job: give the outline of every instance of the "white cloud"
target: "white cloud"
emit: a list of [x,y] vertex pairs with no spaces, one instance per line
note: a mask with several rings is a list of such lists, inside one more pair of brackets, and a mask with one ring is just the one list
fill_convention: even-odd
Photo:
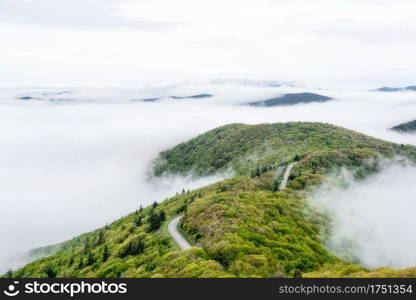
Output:
[[312,1],[248,1],[201,1],[181,0],[170,2],[155,0],[94,1],[44,0],[33,2],[22,0],[3,0],[0,10],[0,41],[3,46],[0,50],[2,68],[0,74],[2,85],[36,85],[59,84],[89,85],[93,84],[112,85],[134,85],[145,82],[169,79],[204,79],[216,77],[243,77],[302,81],[320,85],[357,85],[371,87],[381,84],[412,84],[416,45],[412,36],[416,23],[412,15],[415,7],[414,2],[406,0],[394,1]]
[[5,25],[40,26],[81,29],[102,28],[106,29],[113,27],[129,27],[137,29],[152,30],[156,30],[165,28],[175,25],[162,21],[150,21],[130,20],[116,14],[113,6],[118,2],[114,0],[76,0],[66,1],[40,0],[35,2],[28,0],[3,0],[0,4],[0,23]]

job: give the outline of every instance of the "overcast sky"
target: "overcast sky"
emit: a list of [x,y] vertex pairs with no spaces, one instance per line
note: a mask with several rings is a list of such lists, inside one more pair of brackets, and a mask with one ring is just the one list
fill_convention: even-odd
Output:
[[352,86],[357,87],[377,87],[383,85],[405,85],[416,84],[416,20],[414,16],[416,5],[414,0],[211,0],[178,0],[172,1],[146,0],[0,0],[0,86],[97,85],[138,85],[153,81],[203,80],[213,78],[248,78],[296,81],[324,87]]

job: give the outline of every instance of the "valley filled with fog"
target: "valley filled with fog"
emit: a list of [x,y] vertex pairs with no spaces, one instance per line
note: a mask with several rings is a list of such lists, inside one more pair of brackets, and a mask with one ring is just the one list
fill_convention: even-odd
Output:
[[[255,81],[217,81],[195,83],[188,82],[145,86],[138,88],[81,88],[76,87],[42,88],[0,88],[0,197],[1,201],[0,220],[0,272],[20,264],[18,256],[33,248],[60,242],[87,231],[95,229],[154,201],[161,201],[184,189],[190,189],[217,181],[228,174],[221,174],[214,177],[198,179],[180,177],[156,179],[151,176],[151,163],[159,152],[216,127],[235,122],[253,124],[270,122],[307,121],[325,122],[341,126],[393,142],[416,145],[416,135],[399,133],[388,130],[393,126],[415,119],[416,103],[416,92],[381,93],[362,90],[339,90],[311,89],[295,83],[279,83]],[[359,232],[367,222],[383,223],[382,230],[392,236],[404,230],[405,225],[389,226],[389,221],[410,220],[414,205],[410,200],[415,191],[411,183],[416,180],[416,170],[410,167],[402,171],[389,168],[386,172],[395,178],[390,183],[381,177],[368,183],[364,182],[342,196],[334,192],[333,198],[344,200],[349,196],[351,201],[344,201],[341,208],[331,206],[334,214],[341,216],[344,211],[350,211],[355,224],[352,233]],[[253,107],[244,104],[296,92],[310,92],[334,98],[329,102],[272,107]],[[397,244],[392,240],[382,245],[388,251],[385,262],[379,259],[369,260],[369,252],[363,250],[362,255],[371,268],[391,263],[399,267],[405,267],[416,262],[402,254],[410,262],[392,261],[389,255],[396,250],[390,248]],[[201,99],[175,99],[170,97],[186,97],[209,93],[212,97]],[[386,209],[391,198],[395,198],[394,205],[397,209],[391,214]],[[416,245],[416,239],[407,234],[403,238]],[[340,218],[339,224],[347,226],[350,220]],[[160,97],[160,101],[146,102],[141,100]],[[369,205],[373,208],[370,215],[358,213],[368,210]],[[376,236],[369,241],[382,242],[382,237]],[[363,201],[368,201],[365,205],[356,197],[364,193]],[[382,234],[369,226],[368,231]],[[404,183],[398,179],[401,175],[407,179]],[[384,197],[380,199],[379,184]],[[351,235],[340,229],[341,235]],[[376,216],[383,216],[384,222]]]

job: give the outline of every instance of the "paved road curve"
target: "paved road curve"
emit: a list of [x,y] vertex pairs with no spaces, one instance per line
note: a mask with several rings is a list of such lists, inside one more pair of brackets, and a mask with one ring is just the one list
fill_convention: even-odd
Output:
[[183,250],[184,250],[188,249],[192,247],[179,232],[178,229],[178,225],[180,221],[183,217],[183,215],[179,215],[170,221],[168,225],[168,232],[173,239],[179,247]]
[[288,182],[289,177],[292,169],[295,164],[296,166],[296,162],[293,162],[287,165],[287,166],[280,185],[279,190],[281,190],[285,189]]

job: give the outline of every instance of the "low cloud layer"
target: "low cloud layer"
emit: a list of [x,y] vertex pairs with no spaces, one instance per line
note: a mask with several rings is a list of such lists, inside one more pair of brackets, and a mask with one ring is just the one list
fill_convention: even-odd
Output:
[[[287,92],[306,91],[300,87],[273,88],[262,86],[243,85],[233,82],[229,84],[191,83],[151,86],[134,89],[65,88],[61,89],[0,89],[0,199],[1,203],[0,220],[0,272],[11,266],[9,255],[40,246],[60,242],[86,231],[92,230],[126,214],[143,205],[162,200],[185,188],[192,188],[216,181],[218,177],[193,181],[187,178],[166,179],[149,181],[147,176],[150,163],[159,152],[187,140],[215,127],[234,122],[254,124],[269,122],[304,121],[322,121],[357,130],[373,136],[402,143],[416,144],[416,135],[404,135],[386,130],[392,126],[414,118],[416,94],[408,93],[381,94],[383,93],[309,90],[335,98],[332,102],[288,107],[266,108],[247,107],[240,104],[275,96]],[[210,99],[167,101],[156,103],[131,102],[130,99],[175,95],[180,97],[199,93],[210,93],[216,96]],[[17,100],[17,96],[50,94],[70,89],[72,102],[55,103],[35,100],[31,101]]]
[[382,168],[380,173],[373,175],[361,182],[354,181],[352,173],[346,170],[337,176],[349,187],[329,188],[324,184],[314,197],[313,201],[318,207],[327,211],[331,215],[333,229],[327,246],[338,255],[361,263],[370,268],[386,267],[403,268],[416,266],[416,236],[413,230],[416,226],[414,215],[416,208],[415,193],[416,169],[415,165],[386,162]]

